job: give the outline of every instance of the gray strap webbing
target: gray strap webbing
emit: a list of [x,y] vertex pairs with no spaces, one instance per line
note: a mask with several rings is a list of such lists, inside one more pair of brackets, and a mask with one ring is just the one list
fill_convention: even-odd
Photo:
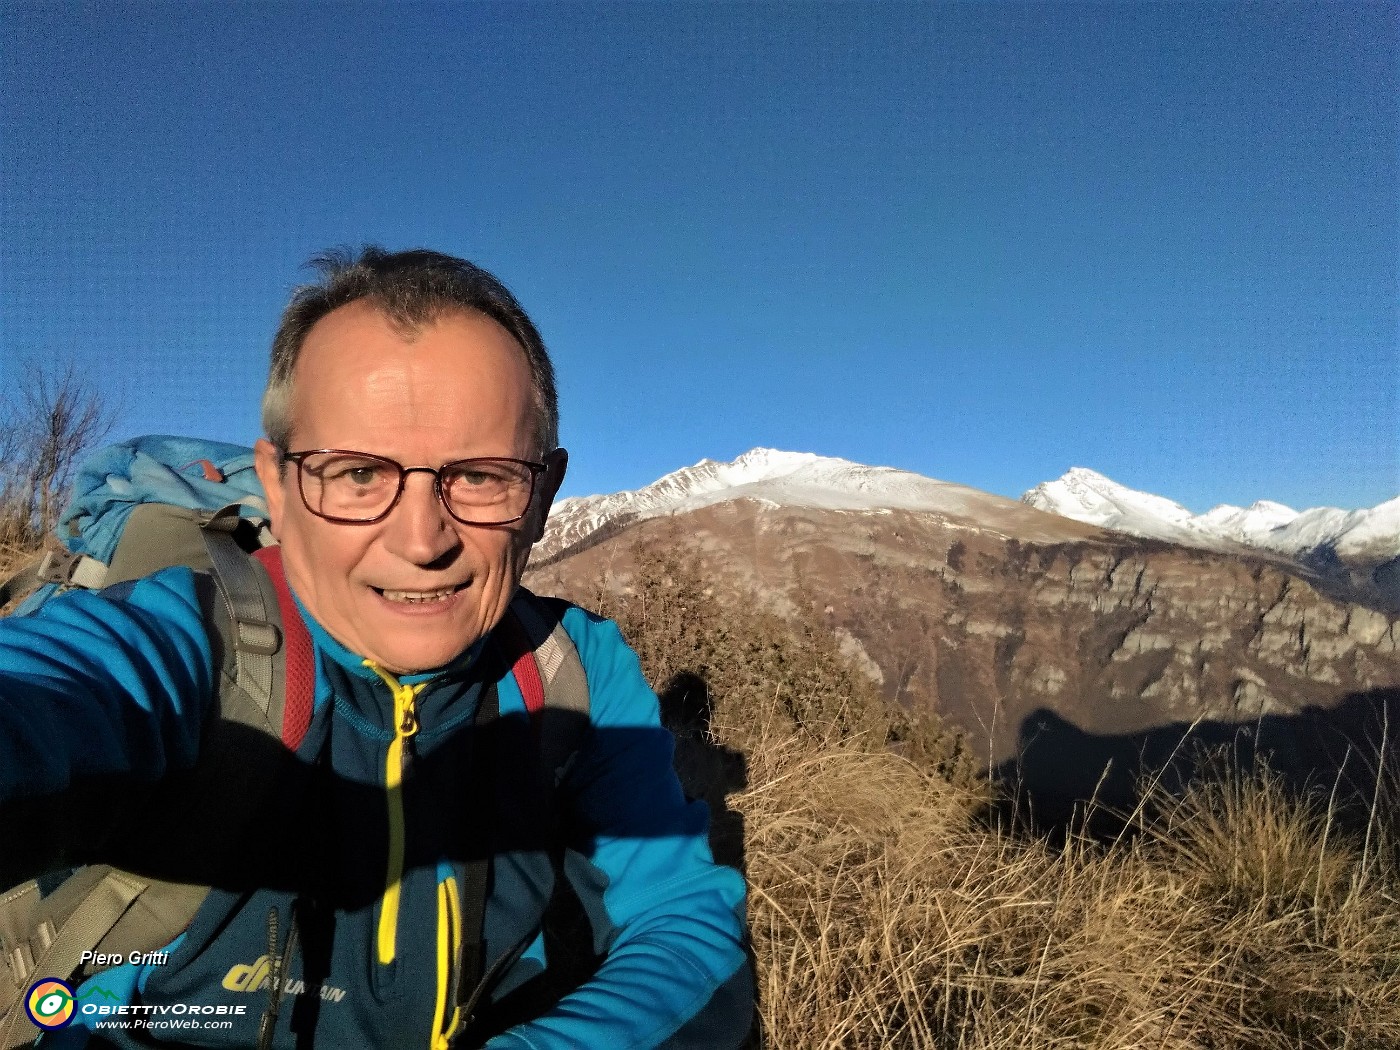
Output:
[[[123,919],[100,941],[95,950],[101,954],[127,957],[133,952],[147,952],[166,945],[188,926],[209,892],[209,887],[196,885],[151,880],[149,888],[135,901]],[[84,967],[84,973],[91,972],[90,964]]]
[[[511,607],[534,647],[534,655],[545,693],[545,717],[542,722],[539,744],[542,768],[552,771],[556,787],[581,744],[589,722],[590,696],[586,674],[575,646],[560,622],[552,622],[540,599],[523,587],[518,589]],[[566,717],[549,717],[549,712],[564,712]]]
[[0,583],[0,607],[42,584],[56,583],[66,588],[74,586],[89,589],[99,589],[105,585],[108,569],[105,563],[85,555],[77,555],[67,551],[47,551],[39,558],[23,567]]
[[259,581],[254,563],[238,545],[231,533],[239,521],[236,505],[219,510],[202,529],[206,549],[215,572],[233,631],[236,667],[236,684],[255,700],[265,715],[270,718],[274,701],[274,657],[281,645],[281,633],[275,625],[279,611],[269,607],[267,597]]
[[521,587],[512,606],[535,647],[536,661],[545,690],[547,707],[586,715],[589,710],[589,696],[586,676],[575,646],[561,623],[550,623],[541,607],[540,599]]
[[[32,973],[40,975],[69,974],[78,969],[83,951],[91,951],[112,928],[140,894],[147,888],[148,883],[124,872],[110,869],[74,911],[52,942],[34,961]],[[25,1011],[22,996],[13,1004],[0,1023],[0,1050],[7,1050],[27,1044],[36,1037]]]
[[[33,970],[33,954],[30,939],[36,926],[35,906],[41,900],[37,881],[31,880],[15,887],[0,898],[0,1015],[10,1003],[9,995],[16,995]],[[8,976],[4,967],[9,967]]]
[[0,608],[39,584],[39,571],[40,561],[36,560],[24,566],[0,583]]

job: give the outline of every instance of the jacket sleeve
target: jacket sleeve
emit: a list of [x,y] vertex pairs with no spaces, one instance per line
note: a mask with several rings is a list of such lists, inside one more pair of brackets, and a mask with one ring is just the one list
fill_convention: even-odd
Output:
[[[51,600],[31,615],[0,620],[0,803],[61,794],[86,778],[116,775],[147,782],[194,764],[202,721],[214,692],[212,657],[192,571],[178,567],[101,593],[73,592]],[[18,844],[4,842],[5,851]]]
[[752,976],[745,953],[745,885],[738,871],[714,864],[707,841],[708,811],[703,802],[687,802],[672,767],[673,737],[661,726],[657,700],[616,626],[571,607],[563,623],[576,644],[588,676],[593,733],[563,782],[563,797],[571,799],[576,842],[565,867],[589,915],[605,958],[596,975],[545,1015],[490,1040],[489,1050],[561,1050],[580,1047],[736,1047],[748,1034],[753,1012]]

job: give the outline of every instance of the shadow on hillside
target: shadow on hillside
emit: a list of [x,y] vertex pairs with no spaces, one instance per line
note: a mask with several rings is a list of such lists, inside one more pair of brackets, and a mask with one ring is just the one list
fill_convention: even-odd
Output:
[[727,796],[748,786],[747,758],[739,751],[715,742],[710,734],[712,708],[708,684],[703,677],[690,672],[684,672],[673,677],[660,694],[663,721],[676,737],[675,767],[687,796],[705,801],[710,810],[710,841],[716,861],[736,868],[747,877],[743,815],[729,808]]
[[[676,737],[675,769],[688,798],[704,800],[710,811],[710,842],[715,861],[738,869],[747,881],[744,816],[728,806],[728,795],[748,787],[748,763],[745,755],[736,749],[717,743],[710,734],[713,713],[710,688],[703,676],[690,672],[682,672],[671,679],[659,694],[663,721]],[[756,999],[763,992],[755,985],[754,1027],[744,1045],[747,1050],[763,1047],[766,1043]],[[752,974],[759,973],[751,942],[746,938],[745,948]]]
[[1392,788],[1399,784],[1400,688],[1385,688],[1349,694],[1334,708],[1309,707],[1294,715],[1266,715],[1249,722],[1172,723],[1129,734],[1099,734],[1084,730],[1046,708],[1027,716],[1019,731],[1018,757],[995,768],[992,775],[1007,787],[1007,797],[991,815],[1004,821],[1015,817],[1042,831],[1062,828],[1089,811],[1092,831],[1110,833],[1122,824],[1114,815],[1131,813],[1138,803],[1142,785],[1151,783],[1174,796],[1226,756],[1235,768],[1251,771],[1262,758],[1292,796],[1314,795],[1332,801],[1344,822],[1365,822],[1379,784]]

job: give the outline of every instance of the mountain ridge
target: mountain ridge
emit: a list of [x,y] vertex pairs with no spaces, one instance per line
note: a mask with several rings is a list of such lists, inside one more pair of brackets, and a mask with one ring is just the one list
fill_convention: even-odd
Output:
[[[1209,721],[1231,726],[1300,718],[1306,710],[1331,711],[1400,684],[1400,618],[1320,589],[1317,574],[1277,554],[1238,549],[1229,553],[1104,529],[997,496],[875,468],[767,455],[746,463],[734,478],[712,461],[669,481],[650,503],[618,493],[611,516],[573,525],[593,531],[548,561],[531,561],[525,582],[531,589],[588,604],[602,591],[628,592],[657,554],[693,560],[708,589],[725,601],[748,603],[789,620],[809,615],[823,622],[892,703],[933,710],[965,730],[973,753],[999,764],[1033,744],[1047,711],[1099,739]],[[939,510],[871,509],[890,499],[889,486],[900,498],[936,497]],[[833,477],[860,497],[833,499]],[[686,509],[697,485],[702,506]],[[827,488],[813,496],[812,486],[824,477]]]
[[1073,528],[1015,500],[891,467],[866,465],[839,458],[758,447],[727,463],[706,458],[667,474],[640,489],[604,495],[567,498],[554,503],[535,564],[548,563],[637,521],[688,513],[721,503],[748,500],[771,506],[873,514],[907,511],[957,520],[998,533],[1010,527],[1025,538],[1047,542],[1086,538],[1085,528]]
[[[867,465],[814,453],[785,451],[759,446],[728,462],[707,458],[667,474],[638,490],[563,499],[553,504],[542,556],[550,559],[588,539],[592,533],[642,519],[679,514],[731,500],[750,499],[775,505],[858,511],[906,510],[964,516],[1016,502],[981,490],[890,467]],[[1090,468],[1075,466],[1057,479],[1040,483],[1022,495],[1019,502],[1033,509],[1106,530],[1228,553],[1261,552],[1282,556],[1309,569],[1334,561],[1372,566],[1400,557],[1400,497],[1369,508],[1350,510],[1322,506],[1301,511],[1264,498],[1245,508],[1222,503],[1199,515],[1169,498],[1129,488]]]

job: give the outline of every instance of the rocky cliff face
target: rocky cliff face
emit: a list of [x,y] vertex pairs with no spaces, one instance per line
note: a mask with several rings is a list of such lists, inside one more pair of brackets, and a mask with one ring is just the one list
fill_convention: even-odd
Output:
[[1031,746],[1048,725],[1068,724],[1097,739],[1133,742],[1161,727],[1203,722],[1224,727],[1261,726],[1329,709],[1400,685],[1400,625],[1386,614],[1324,596],[1284,560],[1214,552],[1120,535],[1030,510],[996,506],[996,519],[904,510],[863,511],[781,506],[739,499],[660,520],[643,520],[531,570],[525,582],[536,589],[584,599],[598,585],[626,587],[637,544],[683,542],[696,550],[719,588],[752,596],[782,614],[810,602],[894,702],[931,707],[965,728],[990,765],[1000,765]]

